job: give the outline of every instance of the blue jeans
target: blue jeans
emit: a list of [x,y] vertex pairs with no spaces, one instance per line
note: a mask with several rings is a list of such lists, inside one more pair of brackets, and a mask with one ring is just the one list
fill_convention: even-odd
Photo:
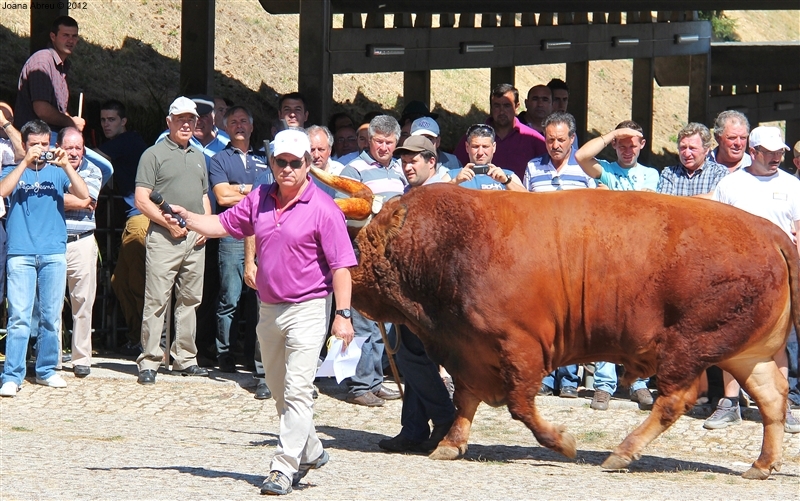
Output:
[[419,338],[404,326],[400,326],[397,333],[401,338],[401,344],[396,356],[397,366],[404,376],[405,389],[401,415],[402,430],[400,434],[410,440],[419,442],[429,439],[431,431],[429,421],[435,425],[447,425],[453,422],[455,415],[455,408],[440,377],[438,366],[428,358],[423,345]]
[[[237,332],[237,327],[234,321],[236,311],[241,299],[243,306],[242,313],[250,320],[256,319],[257,311],[255,297],[246,293],[243,276],[244,270],[244,242],[230,237],[226,237],[219,240],[218,258],[220,286],[216,311],[217,325],[216,347],[218,358],[231,357],[230,348],[232,333]],[[247,326],[254,326],[256,322],[250,321]]]
[[[349,394],[359,396],[371,391],[375,392],[379,391],[383,382],[383,371],[382,360],[384,349],[384,344],[377,323],[364,317],[357,310],[351,309],[355,337],[367,337],[362,347],[362,353],[356,368],[356,374],[346,380]],[[385,324],[387,332],[392,328],[392,324]]]
[[[615,364],[607,362],[597,362],[594,377],[594,389],[604,391],[613,395],[617,387],[617,377]],[[640,389],[647,388],[649,378],[639,378],[630,386],[630,394]]]
[[38,291],[39,303],[38,345],[36,363],[36,377],[46,379],[54,375],[60,358],[59,341],[61,334],[61,314],[66,283],[66,254],[52,254],[50,255],[12,255],[8,257],[7,264],[9,315],[6,345],[6,359],[3,372],[3,382],[11,381],[20,386],[26,374],[26,356],[31,329],[31,321],[35,298]]
[[546,376],[541,383],[554,390],[566,387],[578,388],[580,381],[578,374],[578,364],[574,364],[568,366],[560,367]]
[[800,405],[800,354],[798,348],[798,336],[793,326],[787,344],[788,365],[789,399],[794,403]]

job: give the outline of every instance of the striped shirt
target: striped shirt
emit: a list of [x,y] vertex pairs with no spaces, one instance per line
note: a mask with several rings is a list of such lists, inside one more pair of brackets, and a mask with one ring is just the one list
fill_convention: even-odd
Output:
[[660,193],[681,196],[692,196],[710,193],[714,190],[721,179],[730,173],[727,168],[710,160],[706,160],[704,164],[696,170],[690,175],[689,171],[681,164],[674,166],[664,168],[661,173],[658,184],[657,192]]
[[[67,235],[78,235],[86,232],[95,230],[96,225],[95,218],[95,211],[92,209],[78,209],[74,210],[65,210],[65,216]],[[102,185],[102,171],[95,165],[84,158],[80,166],[78,167],[77,172],[86,184],[88,189],[90,198],[96,203],[99,197],[100,190]]]
[[[369,151],[364,151],[354,160],[349,163],[342,171],[339,175],[362,182],[370,188],[375,195],[384,195],[387,199],[403,193],[407,182],[403,174],[400,162],[396,159],[392,159],[388,167],[385,167],[370,156]],[[337,198],[341,196],[337,193]]]
[[567,162],[567,164],[561,168],[560,172],[556,170],[549,155],[545,155],[530,160],[526,169],[523,180],[523,185],[529,192],[545,192],[596,187],[596,182],[583,171],[579,165]]

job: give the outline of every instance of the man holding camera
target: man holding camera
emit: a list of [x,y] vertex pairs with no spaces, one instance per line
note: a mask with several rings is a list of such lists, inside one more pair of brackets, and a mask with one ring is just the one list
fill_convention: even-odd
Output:
[[36,362],[36,384],[63,389],[67,384],[55,370],[60,358],[59,343],[61,332],[61,310],[63,294],[66,286],[66,248],[67,234],[64,216],[64,194],[69,193],[82,200],[90,197],[86,184],[71,165],[67,154],[63,149],[48,150],[51,130],[44,121],[36,119],[25,124],[20,130],[26,155],[20,164],[3,169],[0,185],[0,196],[8,197],[10,205],[7,222],[8,244],[7,276],[8,282],[8,333],[6,341],[6,358],[3,371],[3,384],[0,388],[0,396],[14,397],[22,384],[26,370],[26,359],[34,299],[38,293],[40,308],[38,350]]
[[517,175],[510,170],[500,168],[492,163],[493,157],[496,150],[495,132],[492,126],[484,124],[475,124],[468,129],[465,144],[469,162],[461,169],[452,169],[449,174],[453,184],[457,184],[470,189],[496,190],[526,191]]

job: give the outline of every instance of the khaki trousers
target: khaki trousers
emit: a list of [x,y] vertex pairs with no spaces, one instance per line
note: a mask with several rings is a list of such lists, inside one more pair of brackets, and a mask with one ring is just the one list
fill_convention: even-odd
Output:
[[118,300],[128,327],[127,338],[134,344],[139,342],[141,338],[141,326],[144,300],[145,278],[145,241],[150,221],[146,216],[140,214],[128,218],[122,235],[118,258],[111,280],[111,285]]
[[197,347],[195,342],[196,328],[196,310],[202,299],[205,248],[196,246],[199,235],[190,231],[187,237],[177,240],[172,237],[167,229],[152,222],[149,229],[146,240],[146,275],[142,323],[141,342],[143,350],[137,361],[140,370],[158,370],[164,356],[160,343],[161,334],[169,309],[169,305],[174,291],[175,297],[174,318],[175,330],[169,353],[174,358],[173,370],[182,370],[196,364]]
[[97,287],[97,268],[98,248],[94,236],[88,236],[67,244],[66,251],[67,280],[73,319],[72,346],[72,365],[90,366],[92,350],[92,311],[95,300]]
[[331,294],[324,298],[311,300],[301,303],[261,304],[257,332],[265,374],[265,381],[272,392],[280,422],[278,447],[271,462],[270,470],[277,470],[292,478],[293,473],[297,471],[300,463],[307,463],[317,459],[323,452],[322,444],[317,436],[313,420],[313,381],[316,373],[318,357],[326,336],[331,304]]

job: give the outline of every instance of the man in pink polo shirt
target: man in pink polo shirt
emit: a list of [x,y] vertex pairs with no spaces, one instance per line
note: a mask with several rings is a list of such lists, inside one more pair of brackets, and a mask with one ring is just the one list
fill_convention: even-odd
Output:
[[303,130],[288,129],[278,133],[273,142],[274,149],[269,162],[276,182],[256,188],[237,204],[220,215],[197,215],[177,206],[171,207],[186,220],[187,228],[212,238],[220,238],[230,235],[238,239],[255,235],[257,255],[270,258],[260,260],[256,278],[257,291],[261,302],[257,331],[268,386],[272,391],[280,421],[278,448],[271,462],[270,473],[260,488],[262,494],[288,494],[310,470],[323,466],[330,459],[317,436],[313,421],[313,383],[319,354],[326,335],[332,298],[335,292],[336,310],[331,332],[347,345],[354,335],[350,314],[351,282],[349,268],[357,263],[346,229],[344,215],[332,199],[310,180],[309,171],[312,163],[309,138]]
[[[547,154],[544,138],[540,133],[521,123],[517,117],[517,113],[519,106],[519,91],[510,84],[501,84],[493,89],[490,96],[490,117],[485,123],[491,125],[495,131],[496,149],[492,162],[499,167],[513,171],[519,178],[523,178],[528,162],[532,159]],[[463,136],[455,150],[455,154],[463,166],[470,162],[466,144],[466,136]]]

